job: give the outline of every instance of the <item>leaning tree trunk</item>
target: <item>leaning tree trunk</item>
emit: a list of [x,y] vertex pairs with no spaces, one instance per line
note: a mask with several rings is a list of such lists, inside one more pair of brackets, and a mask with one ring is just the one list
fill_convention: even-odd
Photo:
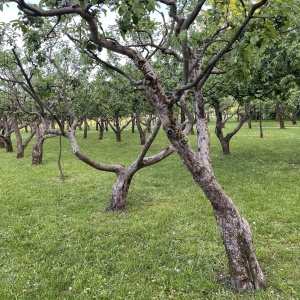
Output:
[[235,289],[240,292],[244,292],[250,289],[264,289],[266,286],[264,276],[257,260],[253,245],[252,234],[249,225],[240,215],[237,209],[230,198],[226,194],[214,176],[210,162],[208,129],[206,119],[202,118],[197,120],[198,139],[199,156],[197,156],[187,142],[184,136],[180,136],[180,131],[175,127],[170,124],[176,121],[165,123],[167,125],[166,132],[184,164],[188,169],[211,203],[222,238],[229,262],[229,266],[232,282]]
[[217,181],[214,176],[209,153],[209,136],[207,123],[205,119],[204,105],[204,101],[201,87],[196,87],[195,94],[195,99],[197,119],[198,145],[200,162],[203,167],[203,172],[194,172],[193,176],[200,186],[211,203],[221,235],[228,259],[232,282],[235,290],[242,292],[252,289],[266,289],[266,284],[265,279],[262,271],[259,265],[254,249],[252,235],[250,227],[246,220],[241,217],[236,207]]
[[209,141],[208,127],[205,116],[204,101],[201,86],[195,86],[195,105],[197,117],[198,145],[198,155],[194,152],[176,119],[167,97],[163,92],[161,84],[150,66],[144,63],[142,69],[147,77],[145,84],[145,90],[157,111],[162,123],[165,132],[171,143],[179,155],[182,161],[189,171],[198,185],[202,189],[212,205],[216,219],[223,241],[228,258],[232,281],[236,291],[243,292],[250,289],[264,289],[266,286],[264,276],[257,260],[254,250],[251,231],[249,226],[246,221],[242,218],[233,203],[216,180],[214,176],[210,160]]
[[243,292],[249,289],[264,289],[266,286],[264,276],[257,260],[253,245],[253,240],[250,227],[247,221],[241,217],[238,211],[229,197],[225,193],[214,177],[212,180],[202,180],[202,187],[206,195],[210,200],[213,207],[216,219],[229,261],[229,265],[233,287],[238,291]]

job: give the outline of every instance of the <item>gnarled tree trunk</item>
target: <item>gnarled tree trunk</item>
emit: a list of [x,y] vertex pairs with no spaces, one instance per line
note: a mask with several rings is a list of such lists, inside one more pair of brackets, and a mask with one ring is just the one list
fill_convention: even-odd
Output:
[[156,75],[152,70],[150,66],[145,63],[142,69],[146,75],[145,89],[148,95],[157,111],[162,122],[163,128],[171,143],[198,185],[202,189],[212,205],[216,219],[227,255],[231,274],[232,282],[236,291],[243,292],[249,289],[262,289],[266,288],[266,284],[264,276],[257,260],[253,245],[252,234],[249,226],[246,221],[242,218],[231,200],[226,194],[214,176],[210,160],[209,138],[207,122],[205,116],[204,103],[202,91],[202,87],[198,85],[194,87],[196,115],[197,115],[196,122],[198,138],[198,156],[194,151],[183,134],[170,105],[167,96],[163,93],[161,85]]
[[44,139],[41,135],[37,134],[36,141],[36,142],[33,148],[32,153],[32,164],[34,165],[38,165],[42,164],[43,156],[43,149]]
[[118,175],[117,180],[112,190],[109,206],[109,209],[118,211],[123,210],[126,208],[126,202],[130,186],[131,181],[134,175],[138,169],[136,168],[131,168],[131,170],[129,169],[125,170],[120,174]]
[[156,124],[151,134],[144,145],[137,159],[126,169],[125,168],[120,172],[118,174],[117,180],[113,188],[110,200],[109,209],[114,210],[124,210],[126,206],[126,202],[130,186],[131,181],[136,172],[143,168],[154,164],[159,162],[174,152],[174,147],[168,147],[164,150],[150,157],[145,157],[145,156],[156,136],[158,132],[161,125],[160,119]]

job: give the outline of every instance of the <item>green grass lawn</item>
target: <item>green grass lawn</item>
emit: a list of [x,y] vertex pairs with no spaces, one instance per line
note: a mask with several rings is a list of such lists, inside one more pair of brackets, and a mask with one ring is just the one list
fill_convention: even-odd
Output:
[[[300,299],[300,154],[300,127],[289,125],[287,129],[280,130],[275,122],[264,122],[264,139],[259,138],[258,123],[253,122],[253,129],[243,128],[231,142],[231,156],[222,156],[220,145],[213,133],[213,124],[211,121],[211,153],[216,177],[250,224],[253,232],[256,252],[266,277],[268,286],[267,291],[236,295],[227,284],[228,272],[226,256],[209,202],[196,185],[175,153],[159,164],[139,171],[133,179],[126,212],[120,213],[106,212],[111,190],[115,180],[114,174],[97,171],[79,161],[73,154],[67,140],[63,141],[62,165],[66,180],[62,183],[57,165],[59,138],[45,140],[44,163],[40,166],[31,166],[31,145],[25,150],[26,158],[16,160],[16,153],[6,153],[4,149],[0,149],[0,299],[152,299]],[[138,133],[132,134],[129,130],[122,133],[122,143],[116,143],[113,132],[106,133],[103,141],[97,141],[98,133],[90,132],[86,141],[77,133],[82,150],[103,163],[121,163],[127,166],[134,160],[140,149]],[[162,131],[150,152],[154,153],[169,145]],[[196,136],[190,136],[190,142],[196,147]],[[232,121],[227,129],[236,125]]]

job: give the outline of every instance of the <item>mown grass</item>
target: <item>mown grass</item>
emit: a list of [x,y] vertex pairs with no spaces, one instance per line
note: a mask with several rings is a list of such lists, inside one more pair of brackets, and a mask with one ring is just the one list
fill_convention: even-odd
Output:
[[[7,153],[0,148],[0,211],[1,215],[0,236],[0,299],[207,299],[300,299],[299,237],[300,225],[300,158],[299,154],[300,138],[300,129],[298,125],[283,130],[277,129],[275,122],[265,123],[264,138],[260,140],[258,128],[248,129],[244,127],[231,142],[231,156],[223,156],[218,141],[212,132],[211,139],[212,160],[217,178],[252,227],[257,255],[267,278],[268,290],[241,295],[235,294],[228,284],[228,271],[226,257],[210,205],[192,179],[175,153],[159,164],[139,171],[133,179],[126,212],[118,213],[106,212],[111,190],[115,180],[115,175],[97,171],[77,160],[73,155],[67,140],[63,141],[62,167],[67,180],[60,181],[57,165],[58,138],[45,141],[44,162],[41,166],[31,166],[30,148],[26,150],[26,158],[16,160],[16,153]],[[83,140],[78,132],[78,139],[83,150],[94,158],[106,163],[121,163],[127,166],[134,160],[140,148],[138,134],[125,131],[122,143],[116,143],[112,132],[106,133],[103,141],[97,141],[97,133],[90,132],[88,139]],[[169,143],[161,132],[150,153],[160,150]],[[190,142],[196,147],[195,136],[190,136]],[[228,125],[228,130],[234,126],[233,122]],[[210,126],[213,132],[213,122]]]

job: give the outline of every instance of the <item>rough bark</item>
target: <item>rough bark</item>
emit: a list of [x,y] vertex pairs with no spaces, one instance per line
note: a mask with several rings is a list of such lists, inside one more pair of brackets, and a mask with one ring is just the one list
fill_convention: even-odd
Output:
[[12,118],[12,125],[14,129],[15,134],[17,143],[17,158],[23,158],[24,156],[24,148],[22,142],[22,138],[19,127],[18,126],[17,116],[15,115],[13,115]]
[[113,210],[118,211],[124,210],[126,207],[126,202],[132,178],[136,172],[138,170],[134,168],[131,168],[131,170],[126,170],[117,177],[117,180],[112,190],[109,207],[109,209]]
[[[42,124],[36,124],[32,134],[32,136],[35,132],[36,140],[36,141],[32,151],[32,164],[35,165],[39,165],[43,163],[43,147],[45,139],[55,137],[60,134],[60,132],[54,129],[50,129],[49,125],[49,121],[45,118],[44,117]],[[28,143],[29,142],[27,138],[26,143]]]
[[229,261],[232,282],[234,287],[238,291],[243,292],[249,289],[264,289],[266,286],[264,275],[260,267],[254,250],[251,230],[246,220],[241,217],[237,209],[230,198],[226,194],[214,176],[211,164],[209,152],[209,137],[207,123],[205,118],[203,94],[200,88],[196,90],[196,102],[198,142],[199,156],[203,166],[203,175],[199,172],[193,175],[195,179],[199,184],[210,201],[212,205],[216,219]]
[[250,228],[246,222],[239,214],[231,199],[226,194],[215,178],[213,172],[210,161],[208,128],[205,116],[203,95],[201,85],[196,85],[195,90],[195,101],[197,115],[198,147],[199,156],[194,152],[176,120],[171,107],[168,103],[168,98],[164,93],[159,80],[149,65],[145,63],[142,69],[146,75],[145,89],[153,104],[156,108],[162,122],[163,127],[171,143],[178,153],[181,159],[191,174],[198,185],[202,189],[212,205],[228,258],[233,285],[236,290],[242,292],[252,288],[259,289],[264,289],[266,285],[264,276],[256,258],[253,246],[252,236]]
[[39,128],[38,130],[37,128],[36,137],[36,142],[33,148],[32,153],[32,164],[34,165],[38,165],[42,164],[43,158],[43,150],[44,138],[41,133]]

